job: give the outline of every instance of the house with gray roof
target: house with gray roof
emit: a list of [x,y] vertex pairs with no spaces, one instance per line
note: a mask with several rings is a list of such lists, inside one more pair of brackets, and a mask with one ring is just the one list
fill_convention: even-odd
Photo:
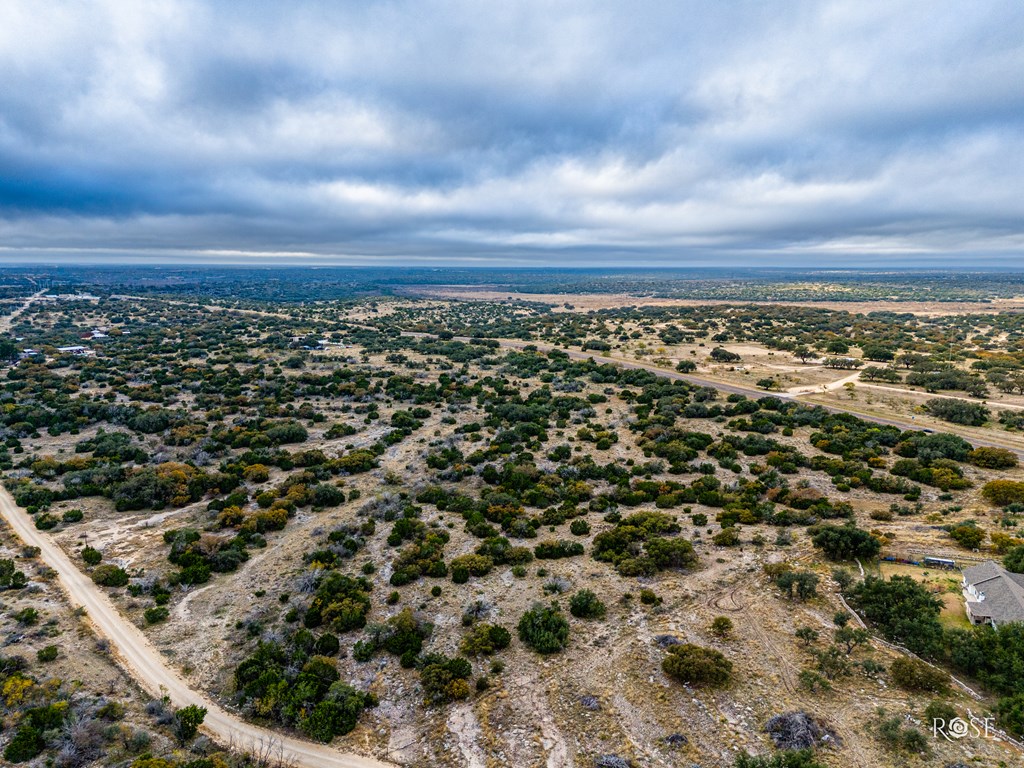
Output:
[[1024,622],[1024,574],[1011,573],[994,561],[987,561],[978,565],[964,569],[962,586],[965,599],[967,616],[973,625],[988,623],[994,627],[1011,622]]

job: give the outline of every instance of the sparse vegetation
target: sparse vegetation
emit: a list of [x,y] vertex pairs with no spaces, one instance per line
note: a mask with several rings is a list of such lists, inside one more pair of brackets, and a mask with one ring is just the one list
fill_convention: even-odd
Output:
[[[555,668],[597,688],[592,670],[631,668],[643,680],[657,671],[634,643],[635,627],[671,624],[678,637],[657,636],[663,672],[677,683],[665,695],[687,697],[684,686],[718,688],[726,704],[752,695],[751,683],[785,675],[791,697],[807,703],[865,701],[861,688],[887,684],[886,706],[920,714],[953,670],[986,687],[1002,728],[1024,729],[1016,671],[1022,651],[1013,629],[960,628],[956,585],[894,561],[967,548],[1024,572],[1024,493],[1015,450],[970,444],[976,433],[1016,448],[1021,427],[1013,417],[1024,360],[1015,341],[1024,323],[1016,313],[925,315],[774,305],[697,307],[643,304],[564,311],[526,300],[460,302],[374,294],[340,299],[315,278],[307,294],[283,280],[280,296],[268,297],[259,281],[228,277],[232,290],[183,282],[165,289],[90,286],[100,300],[33,304],[11,329],[43,356],[13,362],[7,369],[0,455],[6,485],[36,528],[57,536],[83,570],[182,667],[231,679],[233,703],[252,720],[326,742],[352,731],[376,733],[386,718],[420,727],[438,709],[474,697],[509,708],[491,716],[523,728],[531,707],[550,706],[556,728],[575,704],[546,688]],[[48,607],[33,596],[53,578],[40,564],[14,551],[0,562],[8,634],[26,635],[24,656],[52,671],[73,668]],[[29,699],[9,710],[6,741],[15,755],[56,756],[66,725],[32,726]],[[919,751],[916,737],[889,714],[849,737],[875,758]],[[737,766],[812,766],[849,757],[839,745],[834,759],[796,748],[736,760]],[[124,752],[186,766],[169,751],[175,715],[165,710],[148,746]],[[192,650],[200,626],[218,627],[208,638],[230,666],[210,670]],[[96,327],[118,329],[80,358],[54,353]],[[937,670],[869,641],[873,632],[939,665]],[[790,627],[764,656],[748,653],[752,637]],[[833,627],[835,585],[871,628],[866,632],[845,608]],[[853,394],[857,410],[917,429],[817,407],[815,401],[841,409]],[[638,703],[647,722],[678,701]],[[971,426],[962,437],[941,431],[932,417]],[[442,762],[433,745],[418,745],[415,760]],[[692,383],[701,379],[727,383],[742,395]],[[710,760],[695,738],[686,759]],[[376,693],[387,699],[386,715],[372,712]],[[701,637],[723,652],[679,641]],[[535,704],[521,697],[526,688],[543,692]],[[606,705],[602,728],[620,722]],[[792,392],[829,385],[809,398]],[[131,303],[111,295],[143,293]]]

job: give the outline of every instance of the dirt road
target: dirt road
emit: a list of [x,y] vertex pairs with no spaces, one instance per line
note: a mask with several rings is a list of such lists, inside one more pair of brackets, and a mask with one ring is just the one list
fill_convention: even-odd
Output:
[[12,325],[14,320],[18,317],[35,301],[42,297],[47,291],[41,290],[36,293],[29,296],[10,314],[0,319],[0,330],[8,330]]
[[[557,347],[545,343],[506,339],[496,339],[502,348],[521,349],[527,346],[533,346],[542,351],[557,349],[572,359],[581,360],[593,359],[596,363],[606,363],[625,368],[646,370],[665,378],[684,381],[699,386],[710,387],[728,394],[739,394],[755,399],[770,396],[782,399],[797,400],[795,395],[785,392],[771,392],[673,371],[650,364],[611,356],[596,356],[590,353]],[[848,413],[870,422],[916,431],[928,428],[910,421],[878,416],[839,406],[810,402],[832,413]],[[972,436],[964,438],[976,446],[1006,448],[1024,457],[1024,451],[1013,445],[988,438]],[[405,331],[402,335],[424,337],[432,335]],[[939,428],[935,431],[956,432],[954,425],[947,428]],[[458,340],[469,342],[469,337],[454,337]]]
[[141,631],[121,614],[102,590],[91,581],[46,534],[36,530],[29,515],[19,508],[7,490],[0,487],[0,515],[24,543],[39,548],[42,560],[58,574],[61,585],[73,605],[83,607],[98,634],[108,639],[117,662],[148,692],[155,697],[167,696],[175,707],[197,704],[208,709],[203,730],[218,743],[243,752],[252,750],[301,768],[383,768],[394,765],[373,758],[339,752],[329,746],[285,736],[249,723],[223,709],[203,693],[194,689],[175,671]]
[[828,392],[840,389],[848,383],[855,383],[859,385],[860,371],[856,371],[846,376],[828,383],[819,385],[811,386],[803,385],[790,388],[785,391],[789,396],[794,396],[817,394]]

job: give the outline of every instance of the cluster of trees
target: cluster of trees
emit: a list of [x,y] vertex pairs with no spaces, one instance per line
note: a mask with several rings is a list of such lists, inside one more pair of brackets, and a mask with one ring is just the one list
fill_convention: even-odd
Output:
[[697,564],[697,557],[690,542],[682,538],[670,536],[680,531],[680,527],[675,518],[660,512],[640,512],[618,521],[612,529],[598,534],[593,540],[593,557],[597,560],[612,563],[620,574],[627,576],[650,575],[666,568],[687,568]]
[[[969,630],[945,629],[939,620],[942,602],[917,581],[907,576],[894,576],[887,580],[870,576],[847,591],[851,604],[888,639],[925,658],[946,661],[955,669],[980,680],[989,688],[1002,696],[997,706],[1001,725],[1014,733],[1024,733],[1024,680],[1018,672],[1024,665],[1024,623],[1010,623],[995,629],[988,625],[980,625]],[[908,659],[894,664],[890,672],[897,683],[910,689],[937,692],[948,686],[948,676],[927,665]]]
[[983,405],[949,398],[935,398],[927,401],[924,406],[925,410],[931,415],[952,423],[970,426],[982,426],[989,420],[991,413],[989,409]]
[[815,526],[811,529],[812,541],[815,547],[819,548],[826,557],[835,561],[847,561],[859,558],[872,559],[877,556],[881,548],[881,542],[868,532],[853,525],[849,524],[844,526],[828,525]]
[[812,572],[794,570],[790,564],[785,563],[779,564],[769,564],[765,566],[765,571],[786,598],[792,600],[805,601],[816,597],[819,580],[818,576]]
[[329,633],[317,636],[305,629],[298,629],[284,642],[269,641],[260,643],[254,652],[240,663],[234,673],[234,683],[238,700],[251,714],[285,725],[297,727],[310,738],[325,742],[354,729],[362,710],[377,703],[372,695],[359,691],[341,680],[334,657],[340,648],[337,637]]

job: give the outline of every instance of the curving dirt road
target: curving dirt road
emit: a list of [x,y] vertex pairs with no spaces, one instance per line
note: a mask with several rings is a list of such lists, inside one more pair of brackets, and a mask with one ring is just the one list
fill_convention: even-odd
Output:
[[102,590],[91,581],[47,535],[36,530],[30,517],[17,506],[9,492],[0,485],[0,515],[26,545],[39,547],[43,561],[57,572],[62,586],[72,604],[85,608],[88,617],[98,633],[109,640],[117,661],[145,690],[155,697],[168,696],[175,708],[197,703],[207,709],[203,730],[218,743],[243,752],[253,751],[301,768],[387,768],[394,765],[373,758],[339,752],[329,746],[282,735],[249,723],[225,710],[200,691],[195,690],[175,671],[141,631],[121,614]]
[[[592,353],[560,348],[547,343],[506,339],[494,339],[503,348],[520,350],[529,344],[541,351],[557,350],[576,360],[592,360],[598,363],[605,363],[628,369],[646,370],[664,378],[684,381],[699,386],[709,387],[728,394],[739,394],[755,399],[769,396],[789,400],[801,400],[796,395],[786,392],[771,392],[737,384],[733,384],[667,369],[649,363],[612,356],[596,356]],[[833,413],[849,413],[865,421],[897,427],[903,430],[922,430],[931,431],[928,426],[899,418],[889,418],[859,411],[853,408],[837,405],[803,401]],[[1014,445],[990,438],[963,435],[966,440],[976,446],[1005,448],[1024,457],[1024,451]],[[957,434],[955,425],[936,427],[935,431],[946,431]],[[402,336],[428,337],[433,335],[419,332],[403,332]],[[470,337],[455,337],[456,340],[468,342]],[[840,386],[846,382],[845,378],[839,381]]]

